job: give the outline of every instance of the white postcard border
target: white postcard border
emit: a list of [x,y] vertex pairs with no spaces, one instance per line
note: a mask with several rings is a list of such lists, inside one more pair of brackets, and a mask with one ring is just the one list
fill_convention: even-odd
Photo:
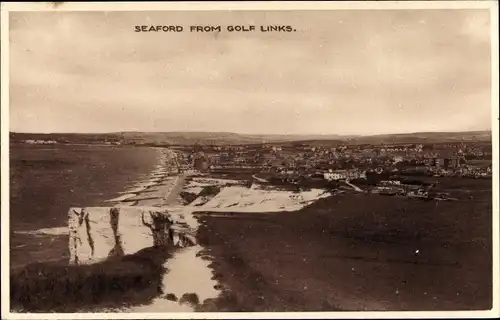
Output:
[[[345,2],[299,2],[162,2],[95,2],[91,3],[79,2],[64,3],[55,5],[51,2],[39,3],[1,3],[1,106],[1,169],[1,218],[2,250],[1,254],[2,318],[9,319],[161,319],[175,318],[180,319],[224,319],[228,318],[235,319],[266,318],[270,319],[287,318],[307,318],[312,319],[341,318],[357,319],[368,318],[484,318],[500,316],[499,303],[499,239],[499,200],[495,195],[499,195],[499,109],[499,79],[498,70],[499,66],[498,19],[498,3],[494,1],[429,1]],[[176,10],[189,11],[212,10],[386,10],[389,9],[490,9],[491,15],[492,107],[493,179],[493,297],[493,309],[486,311],[393,312],[308,312],[286,313],[281,312],[271,313],[73,313],[69,314],[53,313],[11,313],[8,293],[9,285],[9,158],[9,11],[135,11]]]

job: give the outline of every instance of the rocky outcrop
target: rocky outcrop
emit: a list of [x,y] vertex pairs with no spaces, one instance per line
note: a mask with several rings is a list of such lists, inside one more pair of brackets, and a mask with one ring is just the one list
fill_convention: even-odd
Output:
[[151,207],[87,207],[85,208],[71,208],[68,213],[70,263],[75,264],[88,264],[104,260],[109,257],[133,254],[145,248],[154,247],[188,247],[196,244],[194,232],[183,220],[181,216],[170,213],[166,209]]

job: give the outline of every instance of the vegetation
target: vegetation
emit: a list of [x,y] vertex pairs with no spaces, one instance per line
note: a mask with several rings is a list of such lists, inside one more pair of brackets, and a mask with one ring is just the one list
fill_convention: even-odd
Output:
[[197,194],[189,192],[182,191],[180,194],[180,197],[183,199],[184,205],[187,205],[193,202],[198,196]]
[[217,195],[221,190],[220,187],[216,186],[207,186],[203,188],[203,189],[199,194],[198,196],[201,197],[208,197]]
[[125,306],[129,304],[146,303],[161,293],[161,276],[165,271],[161,264],[171,256],[167,248],[149,248],[132,255],[110,258],[100,263],[79,266],[42,263],[31,264],[19,270],[12,270],[10,276],[10,285],[11,309],[26,312],[77,312],[81,308]]

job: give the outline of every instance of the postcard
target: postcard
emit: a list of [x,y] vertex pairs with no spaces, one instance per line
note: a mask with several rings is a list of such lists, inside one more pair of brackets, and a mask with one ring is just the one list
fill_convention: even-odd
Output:
[[498,97],[498,3],[494,1],[355,2],[80,2],[2,3],[1,19],[2,29],[2,150],[2,318],[11,319],[388,318],[493,318],[499,316]]

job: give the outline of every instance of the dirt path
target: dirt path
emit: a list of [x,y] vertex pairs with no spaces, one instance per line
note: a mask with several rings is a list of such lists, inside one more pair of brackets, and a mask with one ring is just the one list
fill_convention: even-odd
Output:
[[169,194],[165,198],[165,205],[182,205],[181,199],[180,198],[180,194],[182,190],[185,180],[186,176],[183,174],[181,174],[177,176],[173,186],[171,189]]
[[360,188],[351,183],[350,182],[349,180],[345,180],[345,183],[351,187],[356,191],[358,192],[362,192],[364,191]]

